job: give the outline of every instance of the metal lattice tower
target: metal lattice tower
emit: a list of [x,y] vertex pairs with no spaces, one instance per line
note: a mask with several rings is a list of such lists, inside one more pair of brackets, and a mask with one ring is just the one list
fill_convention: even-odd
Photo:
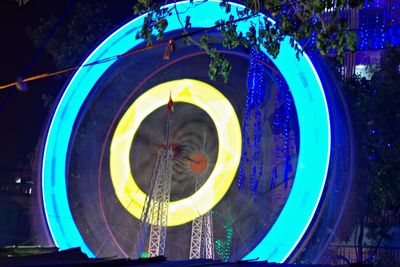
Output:
[[156,181],[153,193],[153,199],[150,204],[151,208],[150,218],[149,222],[153,222],[150,227],[149,246],[148,250],[150,257],[165,255],[165,247],[167,231],[168,207],[170,199],[171,174],[172,164],[172,158],[173,154],[171,149],[165,149],[162,155],[160,167]]
[[[212,212],[210,211],[205,214],[199,217],[192,221],[191,245],[190,246],[190,259],[199,259],[197,258],[214,259],[214,246],[213,233]],[[199,179],[201,178],[196,177],[196,191],[204,182],[205,178]]]
[[[167,108],[168,115],[167,122],[166,145],[159,150],[155,163],[152,174],[150,185],[149,195],[146,196],[141,216],[140,229],[138,233],[138,239],[137,258],[140,258],[144,250],[144,246],[148,237],[148,245],[147,250],[150,257],[165,255],[165,248],[167,232],[168,213],[168,209],[170,198],[172,163],[174,153],[169,141],[170,136],[171,118],[170,102],[172,108],[173,104],[171,98]],[[149,226],[150,228],[150,233],[148,234]]]

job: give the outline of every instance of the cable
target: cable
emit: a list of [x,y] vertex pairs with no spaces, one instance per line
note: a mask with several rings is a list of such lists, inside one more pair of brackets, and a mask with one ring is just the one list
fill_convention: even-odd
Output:
[[[161,42],[154,45],[139,48],[123,54],[113,56],[103,59],[98,60],[90,63],[70,67],[53,72],[38,74],[24,79],[18,78],[16,82],[14,82],[0,86],[0,90],[2,90],[15,86],[18,88],[27,88],[25,83],[27,82],[45,78],[54,76],[66,73],[73,71],[82,67],[86,67],[104,63],[113,60],[133,55],[146,50],[162,46],[167,44],[167,49],[171,44],[171,40],[172,42],[201,33],[207,32],[211,30],[216,29],[226,24],[231,23],[235,23],[249,19],[260,15],[258,12],[257,14],[253,14],[230,21],[209,27],[193,31],[182,35],[176,36],[166,41]],[[290,6],[296,4],[298,1],[290,2]],[[284,4],[281,4],[272,10],[278,9]],[[288,3],[284,5],[289,5]]]
[[36,75],[23,79],[22,80],[0,86],[0,90],[3,90],[13,86],[17,86],[20,82],[24,82],[25,83],[31,81],[45,78],[54,76],[73,71],[80,68],[85,67],[91,66],[104,63],[113,60],[133,55],[148,49],[155,48],[163,45],[168,44],[169,41],[165,41],[152,46],[149,46],[136,49],[132,51],[127,52],[123,54],[112,56],[92,62],[81,65],[74,66],[63,69],[58,71],[47,73],[40,74]]
[[52,37],[56,31],[57,29],[66,18],[71,12],[74,7],[75,3],[76,0],[69,0],[67,4],[64,5],[63,11],[60,17],[57,18],[54,23],[51,27],[46,36],[44,36],[42,40],[39,43],[37,47],[34,51],[33,54],[28,62],[24,67],[20,76],[24,76],[24,72],[25,73],[30,70],[32,65],[36,62],[42,52],[43,52],[44,48]]

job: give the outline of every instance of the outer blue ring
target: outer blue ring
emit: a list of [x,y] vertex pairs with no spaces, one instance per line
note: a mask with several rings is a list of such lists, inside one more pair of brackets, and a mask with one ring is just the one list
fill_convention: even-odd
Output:
[[[274,262],[283,262],[291,253],[297,245],[307,229],[318,206],[322,194],[326,179],[330,155],[331,136],[330,129],[329,112],[322,85],[313,65],[307,55],[301,56],[300,60],[296,59],[294,49],[290,47],[287,39],[281,45],[281,51],[277,59],[271,59],[276,65],[285,78],[291,91],[298,114],[300,133],[300,149],[296,174],[291,192],[281,213],[271,229],[262,240],[244,259],[257,258]],[[55,111],[47,134],[42,163],[42,188],[45,213],[51,234],[57,246],[61,249],[79,247],[91,257],[95,256],[83,239],[74,221],[68,202],[66,183],[66,162],[68,149],[73,127],[79,111],[94,85],[103,74],[116,60],[112,60],[104,63],[78,69],[68,85]],[[89,55],[84,64],[119,54],[123,54],[142,42],[135,39],[135,34],[143,22],[144,14],[126,24],[113,33]],[[228,19],[228,15],[219,6],[219,1],[209,1],[194,8],[188,9],[186,14],[191,16],[192,27],[211,27],[217,19]],[[169,24],[166,31],[180,30],[180,23],[174,15],[168,19]],[[249,26],[252,20],[257,26],[258,18],[239,23],[238,28],[244,32]],[[185,11],[190,4],[186,1],[177,4],[179,10]],[[229,3],[233,6],[232,10],[241,9],[240,5]]]

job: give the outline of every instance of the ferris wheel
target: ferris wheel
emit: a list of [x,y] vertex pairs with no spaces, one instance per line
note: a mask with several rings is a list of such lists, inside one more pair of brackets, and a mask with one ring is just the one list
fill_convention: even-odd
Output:
[[[155,48],[130,57],[119,58],[80,68],[70,80],[53,113],[48,127],[42,161],[42,194],[46,218],[54,243],[62,249],[78,246],[91,257],[116,255],[123,257],[166,255],[172,259],[207,257],[225,260],[254,259],[282,262],[288,258],[303,237],[315,215],[326,183],[331,147],[330,115],[324,89],[315,68],[306,54],[297,59],[294,50],[287,40],[282,43],[280,55],[275,59],[243,48],[232,51],[220,50],[232,61],[233,73],[228,83],[209,81],[207,76],[208,56],[194,47],[181,45],[168,62],[162,59],[163,48]],[[85,60],[85,64],[129,52],[144,45],[134,37],[145,19],[143,15],[125,24],[105,39]],[[216,1],[208,1],[195,6],[188,2],[179,2],[175,6],[191,18],[193,28],[209,27],[215,20],[229,18]],[[181,29],[178,19],[173,16],[168,19],[167,35],[174,35]],[[255,20],[249,19],[238,24],[239,30],[245,30]],[[231,3],[234,10],[240,11],[244,7]]]

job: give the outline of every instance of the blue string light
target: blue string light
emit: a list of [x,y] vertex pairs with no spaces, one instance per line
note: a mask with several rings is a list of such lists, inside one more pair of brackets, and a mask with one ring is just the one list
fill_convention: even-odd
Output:
[[242,135],[243,139],[241,160],[239,169],[238,188],[242,191],[248,178],[248,186],[253,195],[256,193],[258,188],[259,180],[263,175],[263,164],[261,152],[262,128],[262,107],[264,103],[265,95],[266,82],[265,78],[267,74],[265,66],[256,60],[267,61],[266,56],[262,53],[257,52],[253,48],[250,53],[251,58],[247,82],[247,93],[244,113],[244,117],[242,131]]
[[277,166],[281,166],[280,170],[282,174],[282,183],[286,189],[288,185],[288,177],[291,169],[290,160],[291,155],[295,154],[294,144],[295,140],[293,136],[293,132],[290,131],[290,122],[293,103],[292,97],[289,89],[285,81],[282,79],[277,78],[275,83],[277,84],[278,93],[275,98],[275,101],[277,108],[272,118],[271,125],[274,136],[274,145],[272,149],[273,156],[271,163],[274,167],[271,172],[270,189],[274,188],[279,177]]
[[[267,73],[265,67],[256,60],[266,61],[264,53],[259,53],[252,49],[250,53],[251,57],[248,76],[246,101],[245,105],[242,132],[243,139],[241,160],[239,170],[238,184],[239,190],[243,191],[247,182],[249,190],[252,194],[256,194],[260,179],[263,175],[264,169],[263,158],[261,146],[262,135],[263,131],[262,126],[262,122],[266,120],[262,115],[262,109],[265,100],[266,78]],[[272,149],[271,167],[273,166],[270,176],[270,187],[274,188],[281,172],[282,182],[287,189],[288,183],[288,177],[291,169],[290,162],[290,156],[295,153],[293,150],[295,139],[290,129],[290,116],[292,111],[293,103],[292,97],[287,84],[282,78],[275,78],[275,82],[278,92],[275,101],[278,108],[272,121],[273,132],[279,133],[273,136],[274,142]],[[280,166],[278,171],[278,162]]]
[[364,8],[359,11],[359,15],[358,44],[358,51],[379,50],[388,45],[394,46],[395,45],[400,45],[400,15],[399,4],[395,1],[392,2],[390,7],[388,1],[384,0],[377,0],[373,1],[366,1]]

